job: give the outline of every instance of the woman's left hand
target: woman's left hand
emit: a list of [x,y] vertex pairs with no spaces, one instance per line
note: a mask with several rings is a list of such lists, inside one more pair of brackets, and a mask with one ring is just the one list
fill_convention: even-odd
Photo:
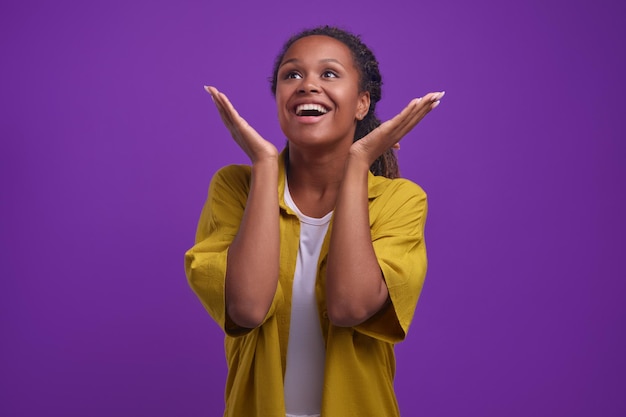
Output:
[[398,147],[398,142],[409,132],[432,110],[439,105],[440,99],[444,96],[445,92],[434,92],[413,100],[397,115],[391,119],[383,123],[377,128],[361,139],[357,141],[351,146],[350,153],[355,156],[365,159],[368,167],[381,155],[388,149],[392,147]]

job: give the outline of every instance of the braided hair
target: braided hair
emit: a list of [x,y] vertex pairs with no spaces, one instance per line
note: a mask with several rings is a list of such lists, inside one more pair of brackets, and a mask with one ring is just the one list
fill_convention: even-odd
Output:
[[[309,36],[318,35],[331,37],[345,44],[351,52],[360,77],[359,92],[369,92],[370,98],[370,105],[368,113],[362,120],[357,120],[354,141],[361,139],[379,126],[381,122],[375,114],[376,104],[381,98],[382,77],[379,71],[378,62],[373,53],[361,40],[359,35],[355,35],[345,30],[327,25],[305,30],[292,36],[283,46],[281,51],[275,60],[272,77],[270,78],[272,95],[276,95],[277,76],[280,65],[288,49],[298,40]],[[396,155],[393,149],[388,149],[374,161],[369,170],[375,175],[384,176],[388,178],[399,178],[399,169]]]

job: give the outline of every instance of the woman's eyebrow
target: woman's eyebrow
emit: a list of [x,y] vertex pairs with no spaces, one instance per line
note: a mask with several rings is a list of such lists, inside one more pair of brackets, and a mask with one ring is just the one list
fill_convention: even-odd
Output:
[[287,60],[282,62],[279,67],[279,68],[289,63],[298,63],[299,61],[298,59],[294,58]]
[[[332,58],[325,58],[327,59],[322,59],[318,62],[323,63],[327,63],[332,62],[330,63],[335,63],[345,68],[345,67],[341,62],[336,59]],[[279,68],[287,64],[292,63],[300,63],[300,60],[296,58],[292,58],[281,63],[279,67]]]
[[345,67],[339,60],[331,58],[327,58],[327,59],[320,60],[319,62],[325,63],[332,62],[330,63],[335,63],[345,68]]

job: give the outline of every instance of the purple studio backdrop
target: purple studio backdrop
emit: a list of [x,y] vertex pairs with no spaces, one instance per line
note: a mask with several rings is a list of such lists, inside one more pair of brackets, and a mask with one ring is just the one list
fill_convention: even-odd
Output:
[[211,83],[227,93],[243,116],[278,147],[284,144],[267,80],[275,56],[286,37],[303,28],[328,23],[358,32],[378,55],[386,86],[379,108],[381,119],[391,118],[412,98],[430,91],[447,90],[443,103],[403,140],[399,156],[403,175],[420,184],[430,196],[427,229],[429,271],[408,340],[398,345],[397,390],[402,416],[626,416],[626,278],[624,259],[626,169],[624,7],[620,1],[402,1],[330,3],[171,1],[11,1],[0,6],[1,105],[0,120],[0,416],[218,416],[222,413],[225,370],[222,335],[189,288],[184,274],[183,254],[193,243],[196,224],[212,173],[225,164],[247,162],[244,155],[231,140],[202,85]]

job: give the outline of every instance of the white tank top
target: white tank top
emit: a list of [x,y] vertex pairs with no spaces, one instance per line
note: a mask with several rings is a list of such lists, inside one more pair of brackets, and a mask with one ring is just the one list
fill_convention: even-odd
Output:
[[293,282],[291,315],[284,386],[285,403],[287,415],[295,417],[314,416],[320,415],[324,375],[325,349],[319,318],[315,289],[318,262],[322,244],[332,216],[332,211],[321,218],[314,218],[304,215],[294,203],[289,192],[286,179],[284,197],[286,203],[297,215],[300,221],[300,239]]

